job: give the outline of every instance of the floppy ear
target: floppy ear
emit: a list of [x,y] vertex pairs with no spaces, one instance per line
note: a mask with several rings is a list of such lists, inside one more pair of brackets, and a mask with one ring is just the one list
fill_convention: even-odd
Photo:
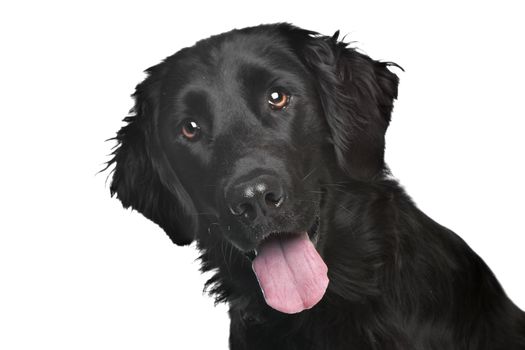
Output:
[[302,32],[300,57],[316,78],[317,86],[326,119],[330,129],[339,166],[352,178],[363,180],[370,180],[382,174],[386,169],[384,161],[385,132],[389,124],[394,100],[397,96],[398,77],[387,68],[395,63],[376,61],[338,41],[339,31],[331,37],[321,36],[311,32]]
[[193,241],[196,224],[193,218],[193,204],[189,196],[180,183],[176,175],[167,162],[164,155],[158,146],[158,138],[155,126],[162,69],[162,63],[147,70],[149,76],[137,86],[134,94],[135,104],[129,116],[124,119],[127,124],[118,131],[116,139],[118,143],[111,159],[108,163],[108,167],[115,163],[110,190],[112,195],[116,195],[125,208],[131,207],[160,226],[177,245],[186,245]]

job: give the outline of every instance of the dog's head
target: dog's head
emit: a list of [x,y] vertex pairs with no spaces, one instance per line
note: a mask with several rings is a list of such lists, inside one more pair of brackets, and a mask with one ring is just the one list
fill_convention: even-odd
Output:
[[[337,35],[326,37],[285,24],[278,24],[237,30],[206,39],[167,58],[162,63],[147,70],[148,76],[136,89],[133,115],[125,119],[127,123],[117,134],[118,145],[111,163],[116,163],[110,191],[119,198],[125,207],[132,207],[162,227],[177,245],[188,244],[194,240],[205,241],[217,236],[241,252],[253,256],[258,251],[276,249],[269,241],[279,240],[282,247],[289,244],[294,254],[299,254],[299,246],[308,245],[302,252],[312,253],[306,240],[315,242],[320,238],[318,230],[324,190],[323,184],[345,176],[362,181],[370,181],[384,172],[384,135],[390,119],[393,100],[397,94],[397,77],[387,69],[388,63],[377,62],[337,41]],[[265,258],[275,257],[275,253],[266,253]],[[269,265],[261,263],[260,269],[266,269]],[[285,236],[302,236],[284,240]]]

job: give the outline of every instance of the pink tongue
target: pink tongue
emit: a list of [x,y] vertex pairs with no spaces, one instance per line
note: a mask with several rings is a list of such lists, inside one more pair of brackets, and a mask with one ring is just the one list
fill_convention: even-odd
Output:
[[252,267],[255,273],[267,304],[278,311],[291,314],[299,312],[312,307],[320,301],[324,294],[328,285],[327,266],[317,252],[306,232],[302,233],[271,238],[264,242],[258,249],[258,254],[252,263]]

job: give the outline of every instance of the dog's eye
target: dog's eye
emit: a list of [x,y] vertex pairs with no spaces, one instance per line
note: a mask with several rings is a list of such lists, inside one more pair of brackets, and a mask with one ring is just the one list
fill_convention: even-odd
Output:
[[199,138],[201,129],[200,127],[195,121],[191,120],[188,120],[183,123],[181,131],[182,135],[187,139],[193,141],[197,140]]
[[267,97],[268,99],[268,103],[273,110],[280,110],[286,107],[288,104],[290,100],[290,95],[281,89],[272,89],[269,93]]

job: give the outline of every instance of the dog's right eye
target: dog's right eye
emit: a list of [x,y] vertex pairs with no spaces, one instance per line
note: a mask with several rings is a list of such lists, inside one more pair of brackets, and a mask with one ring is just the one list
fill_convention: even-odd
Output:
[[283,109],[286,108],[290,100],[290,95],[281,88],[275,88],[270,90],[268,94],[267,99],[269,105],[272,110],[276,110],[278,111]]
[[201,133],[201,128],[198,123],[192,120],[186,120],[182,125],[181,132],[183,136],[187,139],[191,141],[196,141],[199,137]]

